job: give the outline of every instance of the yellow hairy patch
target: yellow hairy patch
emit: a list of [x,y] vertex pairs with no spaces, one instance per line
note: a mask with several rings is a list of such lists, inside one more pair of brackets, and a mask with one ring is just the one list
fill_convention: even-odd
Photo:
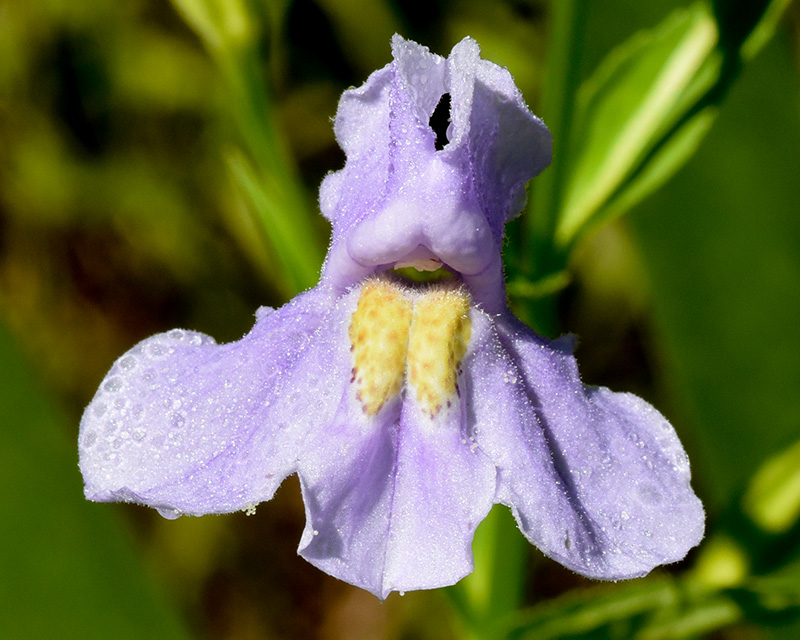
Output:
[[462,290],[434,290],[421,297],[414,306],[407,356],[407,368],[409,385],[414,389],[419,406],[432,417],[447,403],[456,392],[458,367],[466,351],[471,331],[469,315],[470,302],[468,296]]
[[376,414],[388,400],[400,392],[406,378],[419,407],[433,418],[444,405],[449,405],[457,390],[458,367],[466,352],[471,330],[469,315],[470,299],[463,290],[450,288],[434,288],[420,293],[389,281],[371,280],[363,286],[357,307],[351,319],[349,334],[353,356],[353,382],[364,412],[370,415]]
[[405,365],[405,357],[412,312],[412,303],[397,286],[389,282],[374,280],[364,284],[356,310],[352,316],[349,333],[354,360],[353,381],[357,386],[357,395],[366,413],[375,415],[387,400],[398,393],[402,387]]

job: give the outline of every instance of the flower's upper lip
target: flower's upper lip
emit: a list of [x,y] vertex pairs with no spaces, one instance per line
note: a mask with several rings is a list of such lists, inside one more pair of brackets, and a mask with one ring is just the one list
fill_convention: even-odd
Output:
[[[477,304],[498,313],[505,305],[501,248],[505,222],[524,206],[526,181],[546,167],[550,158],[550,135],[543,123],[528,110],[508,71],[480,59],[478,45],[468,38],[456,45],[448,58],[438,57],[425,48],[396,36],[393,40],[393,63],[371,75],[363,87],[344,92],[335,121],[336,136],[347,157],[345,168],[326,177],[320,192],[321,211],[333,223],[333,236],[322,279],[342,292],[373,274],[407,262],[436,260],[461,276]],[[438,151],[429,120],[443,94],[451,95],[448,144]]]

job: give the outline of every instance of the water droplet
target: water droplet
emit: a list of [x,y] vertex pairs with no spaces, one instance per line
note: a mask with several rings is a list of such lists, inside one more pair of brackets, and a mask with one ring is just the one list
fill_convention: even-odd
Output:
[[184,415],[180,413],[174,413],[169,417],[170,424],[174,428],[180,428],[184,426],[186,420]]
[[84,434],[83,441],[83,447],[89,448],[93,446],[97,439],[97,433],[93,431],[89,431]]
[[255,314],[257,320],[261,320],[273,312],[274,310],[272,307],[262,306],[257,309]]
[[102,402],[94,403],[93,410],[93,414],[97,417],[101,417],[107,412],[107,407],[106,403]]
[[164,356],[167,352],[165,346],[159,343],[153,343],[148,345],[147,352],[148,355],[153,358],[160,358]]
[[174,329],[170,331],[169,331],[168,335],[170,339],[177,340],[181,340],[183,339],[185,335],[183,330],[178,329]]
[[134,369],[137,364],[137,359],[132,355],[126,355],[121,359],[119,364],[121,368],[127,371]]
[[110,392],[116,392],[122,389],[123,385],[123,381],[117,377],[112,377],[105,382],[103,386],[103,390]]
[[643,502],[650,504],[656,504],[661,502],[662,496],[655,486],[647,484],[640,484],[638,487],[638,493]]

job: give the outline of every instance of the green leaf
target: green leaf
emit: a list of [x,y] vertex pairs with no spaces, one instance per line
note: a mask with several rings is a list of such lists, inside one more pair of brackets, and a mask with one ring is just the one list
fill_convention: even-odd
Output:
[[0,486],[4,487],[4,502],[0,528],[0,627],[4,639],[54,638],[84,640],[97,639],[188,638],[183,625],[146,574],[132,546],[130,537],[110,506],[91,504],[83,499],[75,442],[69,442],[61,420],[36,384],[7,332],[0,326],[0,422],[3,426],[3,439],[0,448]]
[[704,634],[732,624],[742,618],[742,611],[738,604],[728,597],[723,595],[718,595],[698,604],[682,615],[670,621],[656,620],[636,635],[637,640],[677,640],[687,638],[697,638]]
[[800,517],[800,440],[789,448],[767,461],[753,479],[743,499],[743,509],[760,528],[768,533],[777,534],[785,533],[794,526]]
[[283,294],[288,297],[315,284],[324,249],[313,225],[316,212],[309,202],[287,141],[278,119],[275,100],[264,72],[269,63],[260,48],[265,35],[275,36],[287,6],[281,3],[271,3],[261,15],[250,0],[238,0],[229,3],[222,0],[173,0],[174,5],[203,41],[217,67],[224,86],[223,113],[236,130],[233,139],[235,150],[226,157],[234,179],[260,231],[258,235],[267,253],[274,258]]
[[652,577],[611,586],[601,586],[573,592],[516,614],[509,627],[513,639],[548,640],[587,634],[610,624],[622,622],[659,610],[665,610],[676,606],[679,600],[679,591],[674,581],[666,577]]
[[697,484],[708,505],[725,506],[743,488],[765,459],[796,441],[800,406],[800,332],[800,219],[797,215],[797,151],[800,147],[800,130],[796,102],[785,97],[798,94],[798,82],[790,47],[783,39],[777,39],[747,68],[726,102],[708,141],[681,172],[629,219],[642,245],[641,256],[648,274],[661,359],[659,367],[676,400],[671,417],[690,451]]
[[243,193],[248,208],[265,245],[269,247],[283,271],[279,274],[286,286],[283,293],[288,297],[314,285],[318,281],[320,261],[298,239],[298,232],[304,230],[309,237],[313,234],[304,216],[293,217],[287,214],[290,210],[303,206],[287,207],[287,203],[293,199],[294,195],[284,190],[284,185],[268,176],[259,176],[252,164],[245,155],[237,150],[230,150],[226,157],[227,163],[235,182]]
[[555,234],[556,245],[564,251],[589,230],[601,222],[625,212],[662,184],[693,155],[713,122],[720,102],[739,73],[742,62],[748,60],[769,40],[788,0],[761,1],[747,4],[747,12],[736,3],[717,3],[714,14],[704,3],[674,13],[655,30],[638,34],[609,55],[592,78],[581,87],[568,160],[570,166],[563,172],[568,175]]
[[[656,30],[639,34],[611,53],[592,78],[581,89],[572,142],[574,151],[570,156],[573,160],[556,235],[557,244],[566,246],[590,223],[596,223],[598,215],[635,168],[658,143],[688,108],[684,95],[688,92],[698,94],[695,79],[715,53],[717,34],[715,21],[706,7],[699,4],[673,14]],[[684,142],[682,149],[692,148]],[[665,173],[662,159],[661,177]],[[675,164],[674,150],[670,157]]]

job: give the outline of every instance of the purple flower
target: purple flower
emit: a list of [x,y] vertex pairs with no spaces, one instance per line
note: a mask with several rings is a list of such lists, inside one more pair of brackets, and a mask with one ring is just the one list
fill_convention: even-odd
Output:
[[[659,412],[636,396],[581,384],[569,338],[550,342],[521,324],[507,309],[501,259],[504,224],[525,204],[525,182],[550,163],[551,136],[543,123],[528,110],[508,71],[480,59],[477,43],[467,37],[445,59],[397,36],[393,39],[393,62],[372,74],[362,87],[344,92],[335,121],[336,136],[347,155],[346,166],[323,181],[319,203],[334,232],[319,284],[277,310],[260,308],[253,330],[238,342],[222,345],[199,333],[175,330],[146,339],[115,362],[83,416],[79,447],[86,495],[90,500],[136,502],[157,508],[165,517],[246,511],[271,498],[282,479],[295,472],[300,478],[307,519],[298,553],[323,571],[384,597],[393,592],[454,584],[472,570],[471,543],[475,529],[496,502],[510,507],[524,535],[551,558],[586,576],[612,580],[642,576],[658,565],[679,560],[703,537],[704,510],[691,489],[688,460],[672,427]],[[445,92],[452,100],[447,144],[438,150],[428,120]],[[454,276],[426,286],[403,282],[392,270],[407,265],[423,270],[445,266]]]

